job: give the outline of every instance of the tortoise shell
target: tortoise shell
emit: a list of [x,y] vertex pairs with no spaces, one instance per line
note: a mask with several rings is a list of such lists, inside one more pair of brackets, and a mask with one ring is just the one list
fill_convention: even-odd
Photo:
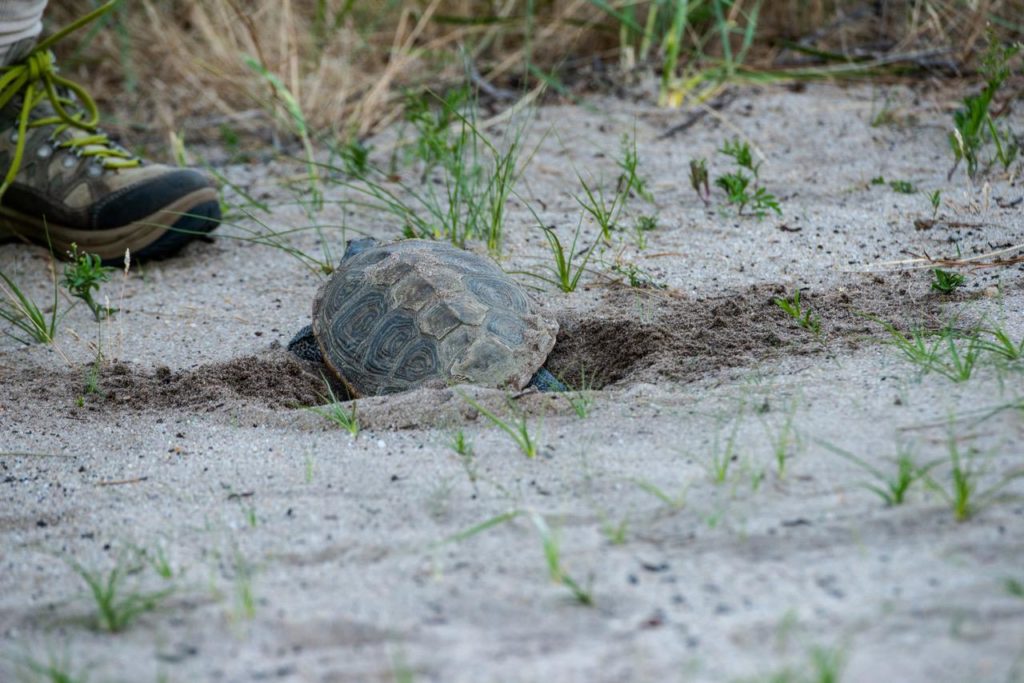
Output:
[[326,363],[355,396],[387,394],[427,386],[437,387],[463,383],[519,389],[528,384],[553,347],[558,328],[558,322],[540,315],[527,293],[491,260],[439,241],[409,240],[386,244],[376,244],[344,258],[335,273],[321,286],[314,300],[312,328]]

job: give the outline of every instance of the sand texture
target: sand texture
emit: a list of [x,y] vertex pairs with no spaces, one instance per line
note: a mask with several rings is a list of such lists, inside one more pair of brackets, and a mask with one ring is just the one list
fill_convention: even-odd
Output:
[[[658,136],[688,115],[612,97],[538,109],[523,142],[534,156],[509,207],[502,268],[547,274],[547,243],[525,201],[568,242],[580,219],[578,170],[613,192],[622,135],[636,133],[641,167],[656,200],[633,199],[625,216],[657,215],[643,250],[627,230],[595,255],[577,291],[568,295],[528,275],[515,275],[560,327],[547,367],[581,391],[560,395],[454,387],[359,399],[357,438],[306,408],[324,403],[322,371],[282,349],[309,317],[321,277],[283,251],[240,239],[244,229],[230,225],[171,260],[133,266],[102,289],[119,312],[99,327],[81,304],[64,317],[55,346],[0,340],[0,682],[19,681],[28,660],[64,662],[93,681],[317,681],[558,682],[810,680],[823,658],[837,658],[843,682],[1024,682],[1024,479],[1011,479],[1024,465],[1024,365],[981,354],[967,382],[923,372],[889,343],[883,320],[902,330],[1001,326],[1018,344],[1024,336],[1024,264],[966,271],[967,283],[950,296],[929,290],[929,271],[878,265],[919,255],[976,257],[1024,242],[1024,185],[997,170],[971,185],[960,168],[948,181],[950,112],[956,98],[898,87],[810,85],[804,89],[739,89],[731,105],[673,137]],[[707,208],[689,186],[689,159],[707,156],[713,177],[732,167],[716,149],[737,134],[749,138],[763,156],[762,181],[782,202],[783,216],[738,217],[716,188]],[[253,215],[275,231],[311,224],[287,186],[303,169],[277,163],[224,166],[225,175],[273,210]],[[123,567],[122,595],[168,593],[119,634],[96,628],[96,604],[76,568],[103,573]],[[395,220],[342,204],[352,191],[328,183],[320,221],[336,258],[348,237],[396,238],[403,228]],[[52,295],[48,256],[40,248],[0,246],[0,267],[41,301]],[[929,470],[896,507],[866,488],[872,467],[893,476],[900,448]],[[959,522],[943,493],[953,489],[952,449],[972,473],[974,514]],[[531,460],[471,402],[526,425],[540,447]],[[800,327],[773,302],[797,291],[821,322],[820,336]],[[560,568],[594,603],[583,605],[545,560],[544,528],[559,545]],[[319,236],[308,230],[291,238],[298,249],[320,255]],[[622,274],[632,263],[659,286],[631,287]],[[870,125],[884,101],[899,115],[887,126]],[[905,195],[871,179],[911,181],[919,191]],[[938,188],[944,200],[933,223],[927,194]],[[473,449],[465,458],[451,448],[460,430]],[[389,131],[370,142],[385,151],[398,133]],[[591,245],[598,231],[585,221],[581,244]],[[98,334],[105,360],[94,372]]]

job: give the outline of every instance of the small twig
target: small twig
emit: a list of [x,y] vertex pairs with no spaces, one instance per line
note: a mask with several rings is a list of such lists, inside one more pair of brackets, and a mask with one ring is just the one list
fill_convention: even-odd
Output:
[[97,482],[96,486],[112,486],[133,484],[142,482],[148,480],[148,475],[134,478],[121,480],[113,480]]
[[[952,228],[981,228],[987,225],[983,222],[959,221],[949,221],[941,219],[922,218],[914,219],[914,225],[915,229],[921,231],[930,229],[940,224]],[[1003,227],[1001,226],[991,226],[994,227]]]
[[1008,259],[997,259],[990,261],[982,261],[981,259],[1011,251],[1024,249],[1024,244],[975,257],[965,258],[933,258],[925,252],[919,255],[908,251],[908,255],[912,256],[919,261],[925,262],[930,266],[960,267],[961,268],[978,269],[1000,267],[1014,265],[1018,263],[1024,263],[1024,254]]
[[922,255],[905,252],[915,258],[876,263],[859,272],[872,272],[875,267],[898,269],[903,266],[906,270],[926,269],[938,266],[978,269],[1011,266],[1020,263],[1024,263],[1024,254],[1007,259],[992,259],[1003,254],[1024,250],[1024,244],[1020,244],[968,258],[955,259],[949,258],[933,258],[926,254]]

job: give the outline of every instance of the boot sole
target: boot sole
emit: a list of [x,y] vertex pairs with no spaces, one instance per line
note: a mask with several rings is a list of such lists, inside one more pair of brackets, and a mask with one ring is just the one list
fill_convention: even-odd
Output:
[[62,257],[74,242],[80,251],[98,254],[105,263],[122,263],[126,249],[130,250],[132,257],[142,260],[163,258],[176,252],[193,239],[211,232],[220,224],[220,211],[216,191],[212,188],[204,188],[188,194],[144,219],[116,228],[88,230],[78,229],[52,223],[0,206],[0,242],[18,239],[50,247],[55,254]]

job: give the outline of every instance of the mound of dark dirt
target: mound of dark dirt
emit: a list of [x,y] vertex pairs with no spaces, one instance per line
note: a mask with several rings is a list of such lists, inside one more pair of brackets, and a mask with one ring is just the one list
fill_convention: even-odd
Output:
[[86,389],[86,379],[93,370],[88,366],[75,370],[44,371],[39,368],[25,368],[6,381],[18,395],[34,398],[72,402],[81,397],[87,407],[98,409],[116,407],[132,409],[184,409],[212,411],[232,400],[253,401],[269,407],[286,407],[305,406],[322,403],[326,388],[318,369],[282,350],[274,350],[258,355],[242,357],[223,363],[215,363],[184,371],[173,371],[165,366],[150,370],[119,361],[103,365],[93,383],[97,389],[91,392]]
[[618,289],[608,290],[598,311],[562,315],[557,342],[546,366],[570,385],[596,388],[640,382],[691,381],[720,368],[749,364],[780,354],[818,353],[842,338],[853,343],[858,336],[875,335],[884,330],[876,320],[892,321],[899,327],[912,320],[934,324],[939,313],[938,299],[923,292],[912,292],[894,277],[891,283],[878,279],[818,294],[801,292],[801,304],[821,320],[820,336],[803,328],[774,302],[791,294],[782,285],[759,285],[713,298],[686,299],[658,291]]

